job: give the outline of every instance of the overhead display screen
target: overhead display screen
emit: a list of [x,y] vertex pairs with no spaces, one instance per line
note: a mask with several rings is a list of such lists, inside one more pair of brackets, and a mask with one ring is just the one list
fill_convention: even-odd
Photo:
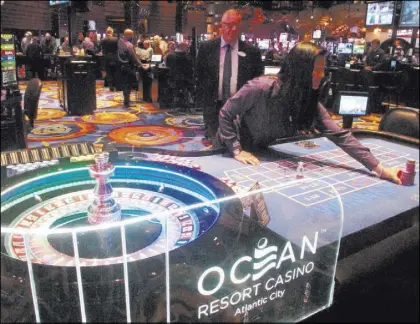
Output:
[[373,26],[377,25],[381,26],[392,25],[394,17],[395,9],[395,3],[392,1],[388,1],[384,2],[380,2],[370,3],[367,5],[366,22],[366,26]]
[[402,27],[419,27],[419,1],[403,1],[403,3],[400,17],[400,21],[399,26]]

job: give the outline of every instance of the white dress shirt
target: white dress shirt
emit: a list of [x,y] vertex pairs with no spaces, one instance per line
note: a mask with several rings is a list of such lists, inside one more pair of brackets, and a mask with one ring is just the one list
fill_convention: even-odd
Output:
[[[238,40],[234,41],[236,42],[230,43],[231,49],[231,57],[232,71],[230,84],[230,88],[231,96],[233,96],[237,91],[238,64]],[[228,43],[224,41],[223,37],[221,37],[220,57],[219,64],[219,78],[218,97],[220,101],[222,99],[223,77],[224,65],[226,49],[224,46]]]

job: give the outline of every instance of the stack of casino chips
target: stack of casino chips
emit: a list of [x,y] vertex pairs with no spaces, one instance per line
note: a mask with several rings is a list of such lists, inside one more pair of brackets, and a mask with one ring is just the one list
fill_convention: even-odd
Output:
[[11,177],[19,175],[26,172],[41,168],[50,166],[57,165],[59,164],[59,160],[49,160],[51,161],[46,161],[30,163],[13,165],[8,165],[6,168],[6,175],[7,177]]
[[198,170],[202,169],[199,165],[195,164],[193,164],[193,161],[188,159],[184,157],[180,157],[171,155],[166,155],[155,153],[154,153],[147,159],[150,161],[154,161],[168,163],[183,166],[189,167]]
[[398,173],[398,177],[400,178],[402,185],[404,185],[409,186],[414,184],[414,179],[416,174],[415,169],[416,165],[416,161],[413,159],[408,159],[406,163],[406,170],[404,171],[399,171]]

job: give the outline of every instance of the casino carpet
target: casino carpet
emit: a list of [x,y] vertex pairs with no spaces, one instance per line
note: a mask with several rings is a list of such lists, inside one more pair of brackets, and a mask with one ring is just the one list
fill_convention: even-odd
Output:
[[[97,101],[97,109],[92,115],[78,116],[69,116],[60,106],[58,98],[58,88],[56,81],[44,81],[40,99],[38,116],[34,128],[28,137],[28,147],[33,148],[65,143],[88,142],[95,143],[99,148],[108,145],[114,145],[125,150],[138,147],[187,152],[204,150],[209,146],[208,142],[203,140],[204,130],[202,114],[188,114],[181,112],[171,112],[159,108],[157,103],[153,104],[136,100],[136,95],[133,90],[131,99],[132,103],[129,109],[123,107],[123,101],[122,92],[112,92],[105,88],[102,81],[97,81],[96,87]],[[362,129],[377,130],[381,115],[372,115],[366,117],[356,118],[354,122],[354,128]],[[152,89],[153,99],[157,99],[157,88],[155,83]],[[332,116],[341,127],[342,120],[340,116]],[[20,88],[23,95],[26,84],[21,81]]]
[[[28,136],[28,147],[33,148],[65,143],[66,144],[80,142],[93,142],[100,147],[106,145],[115,145],[120,148],[130,149],[134,147],[146,147],[159,148],[163,150],[186,151],[199,151],[204,149],[210,144],[203,140],[204,128],[202,115],[188,114],[181,112],[172,113],[167,110],[159,109],[157,105],[136,100],[136,95],[133,90],[131,98],[132,103],[128,109],[123,107],[123,101],[122,92],[112,92],[103,86],[103,81],[97,81],[96,89],[97,101],[97,109],[92,115],[78,116],[69,116],[60,106],[58,98],[58,89],[56,81],[44,81],[41,96],[39,102],[38,116],[33,130]],[[26,84],[22,82],[19,87],[23,95],[26,88]],[[157,90],[154,86],[153,97],[157,98]]]

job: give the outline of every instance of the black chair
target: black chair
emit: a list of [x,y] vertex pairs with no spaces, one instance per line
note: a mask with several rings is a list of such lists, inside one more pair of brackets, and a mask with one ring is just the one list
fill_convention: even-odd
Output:
[[391,104],[391,100],[393,93],[395,96],[395,101],[397,108],[399,104],[399,99],[403,89],[403,71],[399,71],[397,72],[393,72],[385,73],[383,74],[383,78],[381,80],[381,86],[383,89],[385,96],[388,97],[388,110]]
[[359,74],[354,72],[349,69],[341,67],[342,68],[339,68],[337,72],[338,82],[338,86],[337,90],[340,91],[340,90],[345,91],[354,91],[358,90],[357,87],[358,82],[357,78]]
[[373,71],[369,70],[362,70],[360,73],[360,86],[361,90],[369,93],[369,103],[372,113],[382,113],[381,105],[380,92],[380,88],[376,81],[375,76]]
[[24,108],[25,114],[29,119],[29,125],[26,128],[28,134],[34,127],[34,121],[36,120],[38,113],[38,106],[42,87],[42,83],[40,79],[35,78],[28,81],[24,96]]
[[406,108],[394,108],[396,109],[391,109],[383,116],[379,125],[379,130],[394,133],[401,135],[415,138],[419,139],[419,111],[414,109]]

